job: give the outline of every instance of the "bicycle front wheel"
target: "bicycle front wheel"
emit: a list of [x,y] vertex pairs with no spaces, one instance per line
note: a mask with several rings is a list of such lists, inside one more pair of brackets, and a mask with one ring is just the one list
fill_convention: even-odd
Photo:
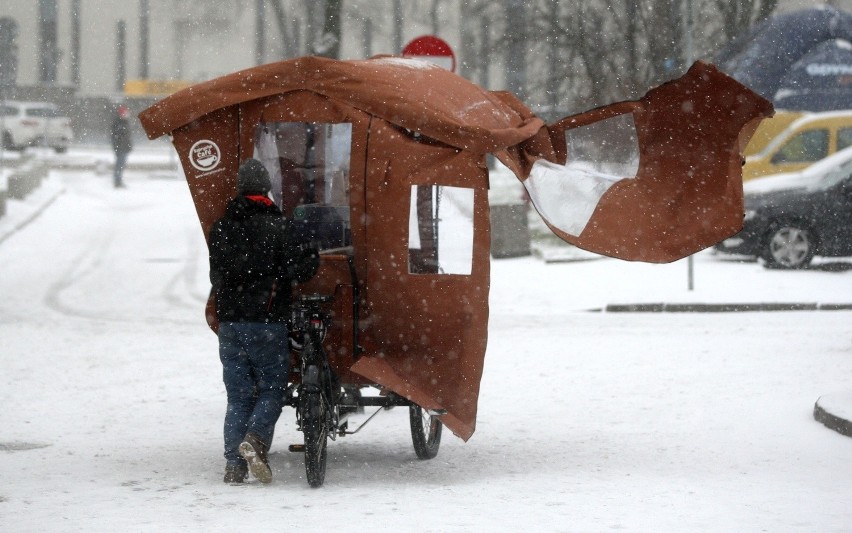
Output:
[[320,392],[307,392],[301,398],[301,417],[305,448],[305,464],[307,480],[311,487],[320,487],[324,482],[327,458],[327,439],[328,435],[327,416],[327,407]]

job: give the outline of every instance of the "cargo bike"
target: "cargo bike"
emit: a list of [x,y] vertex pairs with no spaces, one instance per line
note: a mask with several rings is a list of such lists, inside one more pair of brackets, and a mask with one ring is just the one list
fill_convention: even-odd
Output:
[[[427,459],[438,453],[443,426],[465,441],[473,436],[487,339],[491,236],[488,154],[492,154],[521,181],[526,198],[558,238],[586,250],[626,260],[665,262],[683,258],[739,231],[743,217],[741,170],[742,150],[762,117],[772,114],[771,104],[708,64],[696,63],[684,76],[654,89],[639,100],[613,104],[547,124],[510,93],[489,91],[426,61],[389,57],[347,61],[305,57],[251,68],[189,87],[150,106],[138,116],[150,139],[168,134],[176,150],[205,236],[236,191],[237,167],[250,156],[260,160],[272,176],[272,198],[291,222],[321,249],[317,276],[294,289],[291,366],[286,401],[294,409],[305,442],[292,448],[304,452],[308,482],[317,487],[324,481],[328,441],[354,432],[352,415],[368,408],[407,407],[416,456]],[[217,327],[212,301],[207,301],[208,324]]]
[[[361,394],[363,389],[376,389],[376,385],[360,383],[341,383],[329,362],[323,343],[329,320],[322,307],[333,301],[333,296],[309,294],[300,296],[293,306],[291,325],[292,331],[291,346],[297,354],[298,364],[296,371],[297,376],[286,389],[286,403],[295,409],[298,428],[303,433],[304,445],[290,445],[290,452],[304,452],[307,482],[314,487],[321,486],[325,476],[328,440],[358,432],[381,410],[401,406],[408,408],[411,434],[414,449],[418,459],[432,459],[438,454],[443,426],[438,417],[440,412],[428,412],[418,405],[392,392],[370,395]],[[365,407],[377,407],[372,415],[355,428],[349,427],[349,417],[356,413],[362,413]]]

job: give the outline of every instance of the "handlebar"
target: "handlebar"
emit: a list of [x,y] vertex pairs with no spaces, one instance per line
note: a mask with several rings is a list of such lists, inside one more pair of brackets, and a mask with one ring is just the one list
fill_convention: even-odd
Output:
[[300,295],[298,298],[299,302],[303,304],[324,303],[330,302],[334,300],[334,295],[310,294],[307,295]]

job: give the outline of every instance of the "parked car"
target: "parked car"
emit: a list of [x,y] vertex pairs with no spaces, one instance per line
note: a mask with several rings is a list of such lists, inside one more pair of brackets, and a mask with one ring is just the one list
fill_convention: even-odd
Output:
[[716,250],[727,253],[749,255],[762,258],[767,268],[804,268],[815,255],[830,257],[852,256],[852,146],[830,156],[800,172],[770,176],[744,184],[745,200],[745,214],[744,227],[738,234],[717,244]]
[[762,122],[746,149],[746,160],[743,170],[743,180],[747,181],[769,175],[800,171],[832,154],[852,145],[852,111],[840,111],[813,113],[806,113],[779,111],[775,116]]
[[0,103],[0,126],[2,126],[2,139],[3,147],[9,149],[22,149],[28,146],[45,146],[50,147],[60,153],[66,151],[68,146],[73,139],[73,134],[70,118],[62,115],[55,104],[43,102],[5,101]]
[[809,113],[800,111],[781,110],[777,110],[773,116],[762,120],[745,148],[744,153],[746,158],[758,155],[762,152],[775,140],[795,121]]

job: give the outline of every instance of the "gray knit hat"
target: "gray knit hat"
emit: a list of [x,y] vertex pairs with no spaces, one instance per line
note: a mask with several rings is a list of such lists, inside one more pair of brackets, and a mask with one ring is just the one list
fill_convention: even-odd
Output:
[[266,195],[271,189],[271,183],[268,171],[260,161],[251,158],[244,161],[240,166],[238,172],[238,193],[243,195],[252,193]]

